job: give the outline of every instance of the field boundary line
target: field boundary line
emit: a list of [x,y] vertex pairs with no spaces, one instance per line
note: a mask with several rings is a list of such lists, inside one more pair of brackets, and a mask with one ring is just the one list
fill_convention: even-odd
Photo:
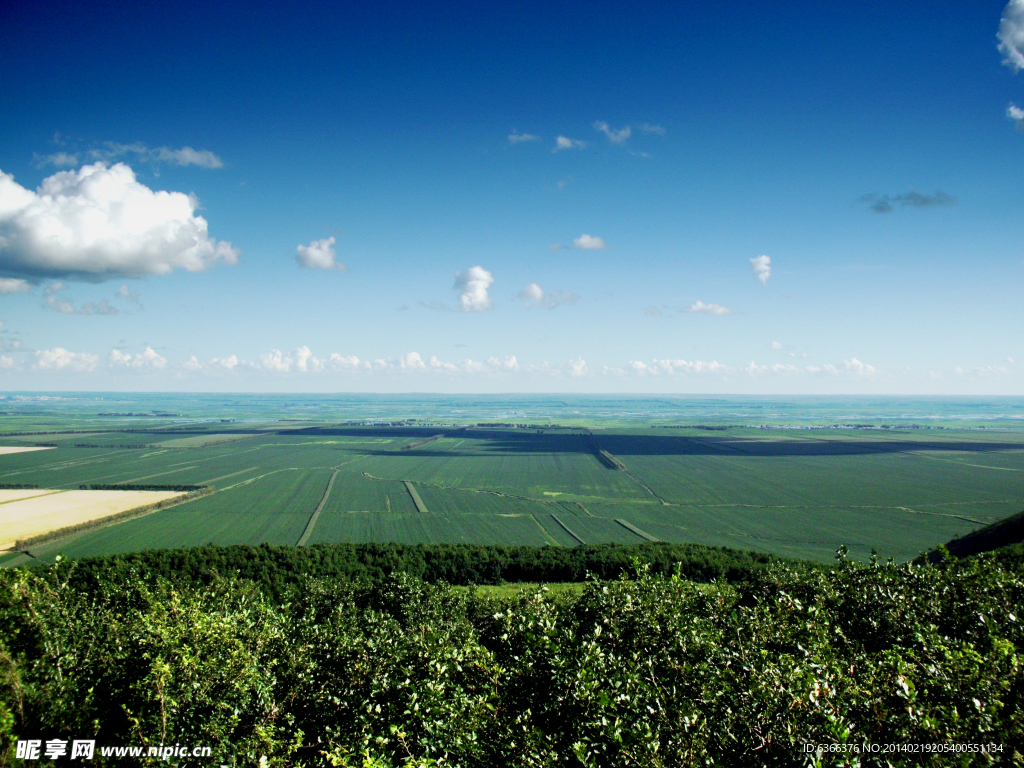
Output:
[[322,498],[319,504],[311,516],[303,532],[298,541],[296,546],[305,546],[312,532],[324,506],[330,495],[335,479],[341,470],[335,470],[332,474]]
[[634,525],[623,519],[615,519],[615,522],[642,538],[652,542],[660,542],[659,539],[647,533]]
[[196,468],[197,465],[189,466],[141,477],[126,480],[115,483],[119,485],[135,483],[139,481],[161,476],[168,474],[172,474]]
[[534,514],[530,513],[529,516],[543,533],[546,539],[550,541],[554,545],[560,547],[562,546],[544,527],[539,521]]
[[417,509],[420,513],[427,513],[428,509],[420,497],[413,485],[411,481],[403,481],[407,490],[411,497]]
[[562,520],[552,513],[551,516],[555,521],[559,525],[573,538],[581,544],[586,546],[586,542],[578,535],[567,526]]
[[[39,494],[33,496],[7,500],[8,501],[0,501],[0,506],[7,504],[24,501],[30,498],[34,499],[38,498],[42,498],[59,493],[63,493],[73,489],[45,489],[50,491],[49,493]],[[43,489],[25,489],[28,490],[45,490]]]
[[253,470],[257,470],[260,468],[258,466],[254,466],[249,468],[218,477],[211,479],[203,481],[199,484],[208,484],[224,479],[248,472]]

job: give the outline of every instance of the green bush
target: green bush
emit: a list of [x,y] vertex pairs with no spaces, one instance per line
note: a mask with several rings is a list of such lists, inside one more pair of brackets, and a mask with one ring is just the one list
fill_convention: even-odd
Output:
[[[195,588],[125,573],[84,583],[75,580],[76,564],[63,562],[45,572],[0,572],[0,728],[10,766],[14,739],[55,733],[105,744],[207,744],[215,749],[211,764],[302,766],[604,766],[1024,765],[1024,673],[1019,606],[1024,605],[1024,581],[1019,570],[993,555],[932,565],[856,564],[842,559],[831,571],[772,564],[733,584],[708,585],[657,573],[639,562],[634,578],[591,582],[580,592],[551,597],[542,588],[507,599],[484,598],[402,574],[364,581],[309,579],[288,603],[276,602],[250,582],[223,578]],[[859,746],[865,744],[1000,744],[1003,751],[990,754],[804,754],[804,744]]]

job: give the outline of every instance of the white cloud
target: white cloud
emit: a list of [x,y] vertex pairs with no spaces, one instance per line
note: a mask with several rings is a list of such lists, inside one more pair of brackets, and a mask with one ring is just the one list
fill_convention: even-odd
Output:
[[17,293],[25,293],[31,291],[31,287],[27,280],[11,278],[0,278],[0,295],[7,295]]
[[259,360],[254,366],[261,370],[278,373],[288,373],[293,369],[302,373],[323,371],[324,367],[324,362],[314,356],[308,346],[302,346],[289,353],[283,353],[276,349],[260,355]]
[[707,304],[698,300],[683,311],[690,313],[697,313],[715,315],[720,315],[735,314],[735,311],[722,305],[713,303]]
[[552,151],[553,152],[569,149],[581,149],[587,147],[589,142],[572,139],[561,135],[556,137],[556,144]]
[[8,356],[4,355],[0,355],[0,370],[11,370],[15,368],[15,363],[14,359]]
[[402,370],[422,370],[427,367],[419,353],[415,352],[411,352],[399,359],[399,365]]
[[518,133],[514,130],[507,136],[509,143],[516,144],[526,142],[538,141],[540,137],[529,133]]
[[[136,370],[145,370],[152,371],[163,370],[167,364],[167,359],[162,356],[150,347],[147,346],[143,352],[134,355],[127,353],[123,353],[116,349],[111,350],[109,361],[110,368],[124,368]],[[193,357],[189,362],[196,359]]]
[[183,368],[190,371],[198,371],[202,369],[203,365],[198,361],[197,357],[193,355],[183,364]]
[[750,259],[752,270],[756,277],[765,285],[771,274],[771,260],[769,256],[765,255],[761,255]]
[[862,376],[874,376],[878,371],[873,366],[863,363],[856,358],[852,358],[844,361],[844,366],[845,370],[855,375]]
[[608,123],[603,121],[595,121],[592,126],[598,131],[604,133],[611,142],[617,144],[624,144],[631,134],[631,128],[628,126],[618,130],[611,129]]
[[120,163],[108,168],[101,162],[73,171],[61,171],[43,180],[36,193],[19,186],[11,175],[0,172],[0,270],[34,279],[63,276],[97,281],[115,276],[134,277],[149,274],[166,274],[178,268],[194,271],[206,270],[218,263],[235,264],[239,253],[230,243],[211,239],[207,233],[207,221],[194,213],[199,203],[194,197],[178,192],[154,191],[137,181],[131,168]]
[[337,239],[333,236],[328,238],[312,241],[308,246],[298,245],[296,259],[301,266],[312,269],[330,270],[334,269],[347,272],[347,267],[342,263],[336,261],[336,252],[334,248]]
[[515,356],[506,356],[503,361],[495,357],[489,357],[487,363],[493,368],[500,371],[519,371],[519,364]]
[[488,310],[494,306],[488,291],[489,286],[494,282],[493,274],[478,265],[470,268],[465,272],[457,272],[454,289],[460,291],[460,302],[462,310],[468,312],[480,312]]
[[94,370],[99,362],[99,357],[93,354],[85,353],[75,353],[59,347],[49,350],[35,351],[36,361],[33,367],[38,370],[55,371],[89,372]]
[[570,375],[574,377],[581,377],[585,376],[589,373],[586,362],[582,357],[578,359],[569,361],[570,369]]
[[573,247],[576,248],[589,250],[604,249],[608,246],[601,237],[592,236],[588,234],[584,234],[573,240]]
[[165,146],[152,149],[141,143],[123,144],[112,142],[104,142],[104,149],[92,149],[89,153],[93,159],[108,162],[129,154],[135,154],[140,161],[149,162],[161,162],[184,166],[194,165],[200,167],[212,169],[223,167],[223,161],[213,152],[206,150],[196,150],[188,146],[176,149]]
[[559,243],[550,243],[548,247],[550,251],[557,251],[562,250],[565,246]]
[[774,341],[770,343],[770,348],[774,350],[781,350],[783,349],[783,345],[779,342],[778,341]]
[[1024,0],[1010,0],[1004,8],[997,36],[999,42],[998,49],[1004,56],[1003,63],[1019,72],[1024,66]]
[[1015,121],[1015,126],[1017,131],[1024,132],[1024,110],[1011,103],[1006,110],[1006,114],[1008,118]]
[[537,283],[531,282],[518,294],[518,298],[528,307],[535,306],[550,309],[566,304],[573,304],[578,300],[578,296],[570,292],[559,291],[554,293],[545,292]]
[[689,361],[681,359],[674,360],[668,359],[655,359],[649,365],[641,361],[632,361],[628,364],[638,375],[658,375],[662,374],[673,375],[677,373],[691,374],[724,373],[728,368],[717,361]]
[[231,371],[238,367],[241,361],[239,359],[236,355],[233,354],[225,358],[212,358],[209,362],[209,366],[215,369],[218,369]]

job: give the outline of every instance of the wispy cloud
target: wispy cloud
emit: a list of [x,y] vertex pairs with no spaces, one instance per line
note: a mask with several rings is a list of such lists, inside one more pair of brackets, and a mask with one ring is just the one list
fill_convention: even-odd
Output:
[[998,49],[1004,56],[1002,63],[1019,72],[1024,66],[1024,0],[1010,0],[1004,8],[997,36],[999,41]]
[[601,121],[595,121],[593,124],[594,129],[605,134],[610,142],[621,145],[625,143],[631,135],[632,131],[628,125],[618,130],[612,129],[607,122]]
[[606,243],[601,237],[593,236],[586,234],[582,234],[573,240],[573,247],[579,249],[592,250],[607,249]]
[[714,315],[720,315],[737,314],[734,310],[719,304],[714,303],[706,304],[698,299],[689,307],[681,311],[689,313],[696,313]]
[[764,285],[770,277],[772,271],[771,264],[771,258],[766,255],[761,255],[750,259],[751,267],[754,274]]
[[886,214],[891,212],[897,207],[911,207],[921,209],[957,205],[958,199],[940,190],[930,195],[911,189],[908,193],[893,195],[881,195],[874,193],[869,193],[862,196],[859,201],[867,205],[870,210],[880,214]]
[[518,133],[514,130],[507,136],[508,140],[511,144],[515,144],[527,142],[532,142],[541,140],[539,136],[527,133]]
[[182,166],[195,166],[211,169],[221,168],[224,164],[220,157],[208,150],[197,150],[187,146],[176,149],[165,146],[151,148],[141,143],[125,144],[114,142],[104,142],[102,147],[89,150],[89,155],[95,160],[110,162],[129,155],[133,155],[143,162],[159,162]]
[[560,291],[552,293],[544,291],[539,284],[532,282],[525,286],[523,290],[519,292],[518,297],[525,305],[549,309],[553,309],[562,305],[574,304],[579,298],[576,294],[566,291]]
[[665,135],[667,130],[661,125],[644,123],[639,126],[639,129],[644,133],[650,134]]
[[575,149],[581,149],[587,147],[589,143],[585,141],[573,139],[560,135],[556,137],[556,142],[552,152],[557,152],[562,150]]
[[32,159],[37,168],[42,168],[48,165],[59,167],[69,167],[78,165],[79,157],[78,153],[59,152],[48,155],[41,155],[35,154]]

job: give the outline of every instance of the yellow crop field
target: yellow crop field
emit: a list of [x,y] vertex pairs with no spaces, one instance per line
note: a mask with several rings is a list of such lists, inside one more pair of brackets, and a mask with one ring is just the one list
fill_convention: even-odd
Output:
[[[67,491],[39,490],[26,491],[0,491],[9,494],[36,494],[0,504],[0,550],[12,549],[18,540],[23,540],[52,531],[81,524],[184,495],[183,492],[153,491],[73,490]],[[4,502],[4,497],[0,495],[0,502]]]
[[0,455],[29,452],[53,449],[53,446],[0,446]]
[[60,491],[49,489],[0,489],[0,505],[24,499],[53,494]]

